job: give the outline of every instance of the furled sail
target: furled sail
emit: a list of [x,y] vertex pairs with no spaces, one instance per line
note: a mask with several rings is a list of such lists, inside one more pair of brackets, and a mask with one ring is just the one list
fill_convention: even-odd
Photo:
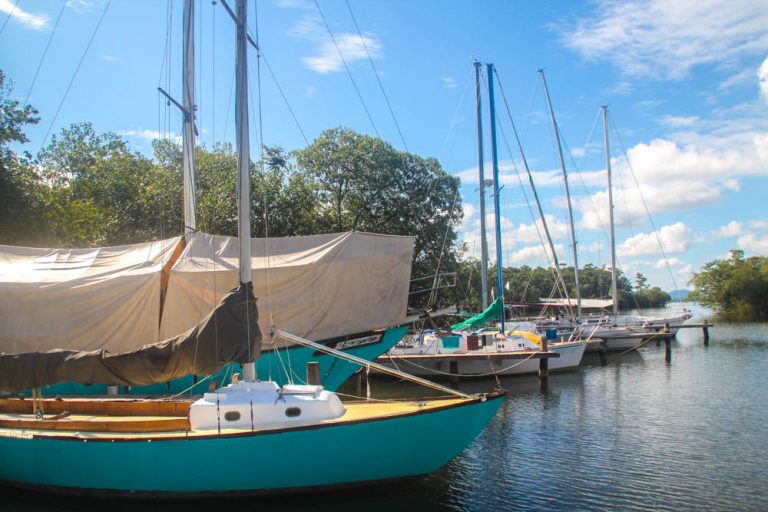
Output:
[[[261,331],[267,333],[272,326],[308,339],[318,340],[399,325],[405,321],[412,261],[414,238],[356,232],[293,237],[252,239],[252,281],[259,300]],[[221,295],[238,281],[238,242],[236,238],[196,233],[188,242],[184,251],[171,269],[161,328],[161,337],[170,337],[184,331],[208,313]]]
[[246,363],[257,359],[261,348],[261,336],[258,326],[258,316],[252,284],[248,282],[227,293],[210,314],[184,334],[156,343],[148,344],[130,352],[112,353],[104,349],[91,351],[57,350],[16,354],[0,353],[0,391],[10,392],[36,388],[61,382],[96,383],[115,385],[146,385],[165,382],[191,374],[208,376],[230,362]]
[[495,300],[482,312],[459,323],[452,325],[451,329],[455,331],[468,330],[490,323],[499,319],[503,306],[503,302],[500,296]]

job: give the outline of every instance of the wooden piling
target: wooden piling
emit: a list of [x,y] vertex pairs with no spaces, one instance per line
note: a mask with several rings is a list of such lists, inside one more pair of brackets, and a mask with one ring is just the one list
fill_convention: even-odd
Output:
[[308,385],[319,385],[320,383],[319,362],[306,362],[306,381]]
[[[548,357],[541,357],[539,360],[539,370],[538,375],[539,379],[543,380],[548,379]],[[542,337],[541,344],[541,350],[546,353],[547,350],[547,339],[544,337]]]
[[664,338],[665,348],[665,361],[667,362],[671,362],[671,358],[672,354],[671,349],[671,338],[667,336],[667,337]]
[[458,361],[456,360],[452,360],[449,362],[449,366],[450,380],[451,384],[455,386],[458,385],[459,378]]
[[702,325],[704,346],[708,346],[709,344],[710,337],[709,334],[709,326],[706,320],[705,320]]

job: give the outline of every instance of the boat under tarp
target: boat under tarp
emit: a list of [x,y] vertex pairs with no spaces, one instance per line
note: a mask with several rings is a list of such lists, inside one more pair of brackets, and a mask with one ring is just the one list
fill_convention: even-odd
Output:
[[[399,325],[405,321],[413,251],[414,238],[357,232],[349,232],[296,237],[252,239],[252,276],[255,294],[259,297],[260,326],[265,335],[265,344],[270,343],[267,334],[273,326],[301,337],[313,340],[320,340]],[[196,233],[188,242],[182,254],[172,267],[161,326],[161,337],[170,337],[186,330],[206,315],[224,294],[238,282],[238,243],[237,238]]]
[[254,361],[260,354],[261,338],[257,322],[258,314],[251,284],[247,283],[230,291],[206,318],[188,331],[173,338],[145,345],[131,352],[113,353],[103,349],[92,351],[60,350],[14,354],[0,353],[0,390],[7,392],[35,389],[63,382],[71,382],[84,384],[99,383],[114,385],[148,385],[166,382],[191,374],[208,376],[231,362],[245,363]]

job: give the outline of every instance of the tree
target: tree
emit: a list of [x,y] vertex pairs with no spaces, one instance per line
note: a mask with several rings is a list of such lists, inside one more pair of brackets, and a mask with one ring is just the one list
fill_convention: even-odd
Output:
[[0,243],[32,245],[41,243],[51,236],[45,219],[42,214],[44,206],[48,199],[48,190],[34,167],[30,165],[28,154],[20,158],[8,146],[12,143],[27,143],[28,139],[23,131],[25,125],[38,124],[37,110],[30,105],[22,105],[16,100],[11,99],[12,84],[6,84],[4,71],[0,70]]
[[714,260],[705,264],[699,272],[695,273],[691,280],[696,289],[689,295],[689,299],[716,309],[723,318],[742,321],[761,320],[768,319],[768,258],[757,256],[745,258],[743,250],[732,250],[730,259]]
[[[443,171],[437,160],[399,151],[380,139],[342,128],[323,131],[310,146],[295,153],[298,170],[314,181],[317,188],[317,230],[324,232],[358,230],[389,234],[416,236],[412,275],[416,277],[457,269],[459,252],[456,229],[462,217],[461,198],[459,192],[459,179]],[[424,299],[416,296],[416,302]]]

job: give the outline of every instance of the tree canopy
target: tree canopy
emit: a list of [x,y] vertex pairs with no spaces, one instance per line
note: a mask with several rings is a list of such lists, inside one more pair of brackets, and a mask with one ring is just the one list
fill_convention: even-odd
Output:
[[730,259],[719,259],[708,262],[692,277],[691,282],[695,287],[688,299],[716,309],[724,319],[746,321],[768,319],[768,258],[759,256],[745,258],[743,250],[732,250]]

